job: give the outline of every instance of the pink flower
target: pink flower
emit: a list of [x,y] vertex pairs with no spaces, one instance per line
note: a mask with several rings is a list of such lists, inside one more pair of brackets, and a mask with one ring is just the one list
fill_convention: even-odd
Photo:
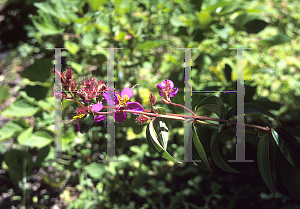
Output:
[[[117,108],[117,111],[122,110],[130,110],[139,111],[143,112],[144,110],[140,103],[136,102],[130,102],[130,98],[134,95],[134,93],[128,86],[121,91],[121,94],[118,94],[118,93],[114,95],[114,99],[105,92],[103,95],[108,105],[113,105],[114,102],[114,104]],[[127,114],[124,112],[116,112],[118,113],[114,113],[114,117],[117,122],[122,122],[126,120],[127,118]],[[133,113],[134,115],[138,115],[140,113]]]
[[161,82],[157,85],[157,88],[160,89],[159,94],[162,97],[168,100],[170,100],[170,97],[174,97],[177,93],[178,91],[178,87],[175,87],[174,89],[174,83],[170,80],[166,79],[165,81]]

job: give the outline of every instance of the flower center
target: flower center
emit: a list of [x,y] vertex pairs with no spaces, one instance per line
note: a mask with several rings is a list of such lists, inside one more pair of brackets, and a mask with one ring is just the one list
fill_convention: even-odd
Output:
[[75,124],[79,122],[81,118],[85,116],[85,114],[80,114],[78,115],[73,117],[73,119],[71,121]]
[[124,99],[123,97],[122,99],[120,95],[118,95],[119,101],[119,105],[125,107],[127,102],[130,100],[128,96],[126,95],[124,95]]

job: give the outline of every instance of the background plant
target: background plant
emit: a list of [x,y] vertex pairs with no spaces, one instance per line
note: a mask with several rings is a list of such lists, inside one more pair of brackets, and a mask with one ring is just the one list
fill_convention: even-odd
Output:
[[[278,2],[274,1],[254,2],[218,1],[209,3],[198,1],[170,1],[117,1],[98,3],[94,1],[67,1],[35,2],[38,13],[32,12],[32,24],[25,27],[28,39],[22,40],[8,58],[1,60],[2,78],[1,101],[8,101],[9,95],[17,96],[14,103],[1,111],[1,115],[10,119],[1,129],[2,163],[8,153],[22,145],[21,152],[31,154],[21,159],[37,158],[35,162],[26,162],[26,172],[7,167],[3,162],[2,167],[11,173],[16,172],[28,175],[27,182],[34,184],[34,179],[39,177],[33,173],[41,167],[48,167],[49,160],[54,159],[53,148],[53,100],[50,96],[53,83],[51,71],[53,67],[53,52],[45,47],[68,47],[63,52],[63,69],[69,65],[76,71],[75,78],[79,81],[92,75],[106,81],[106,50],[102,47],[123,47],[115,55],[116,88],[120,90],[140,83],[135,89],[135,101],[149,108],[148,95],[152,91],[158,99],[158,91],[154,90],[156,85],[167,77],[179,87],[179,91],[173,102],[183,105],[183,72],[184,54],[180,47],[195,47],[201,50],[193,50],[193,90],[230,90],[235,88],[236,77],[235,60],[236,52],[227,48],[244,46],[254,48],[245,52],[246,102],[251,102],[262,106],[278,117],[281,124],[293,134],[299,136],[299,76],[298,52],[299,16],[296,11],[300,4],[292,1]],[[75,126],[64,126],[63,147],[66,157],[71,162],[63,167],[73,173],[68,180],[70,188],[59,191],[62,199],[74,208],[84,207],[84,203],[103,205],[103,207],[158,207],[197,207],[206,205],[212,208],[219,207],[260,206],[273,208],[281,205],[296,204],[279,179],[277,197],[270,198],[268,189],[261,180],[256,163],[244,165],[235,164],[231,166],[243,173],[237,176],[224,173],[212,166],[214,173],[208,174],[191,165],[177,165],[163,161],[147,147],[145,136],[146,126],[137,126],[134,119],[129,117],[126,123],[116,124],[116,156],[129,159],[121,164],[100,165],[97,160],[105,155],[105,132],[104,123],[92,128],[86,136],[74,132]],[[169,122],[170,135],[169,151],[176,158],[183,159],[183,140],[184,128],[182,122]],[[54,204],[50,197],[59,196],[43,183],[40,188],[26,198],[27,204]],[[233,139],[220,141],[220,147],[225,160],[235,158]],[[205,150],[209,150],[209,141],[214,129],[200,126],[197,130],[198,136],[203,136],[202,142]],[[246,159],[255,159],[258,139],[254,140],[247,136]],[[76,104],[72,101],[63,101],[63,119],[68,120],[73,117]],[[246,115],[247,122],[270,127],[272,123],[268,118],[255,115]],[[17,197],[5,199],[11,204],[17,204],[22,192],[8,183],[3,190]],[[226,110],[234,106],[236,101],[234,94],[217,94],[223,102]],[[193,95],[193,108],[209,94]],[[62,172],[54,163],[54,167],[61,176],[59,183],[65,184],[64,180],[69,175]],[[12,177],[6,173],[4,182],[19,182],[24,179]],[[183,110],[179,107],[167,106],[165,111],[178,113]],[[6,21],[25,14],[17,12],[15,16],[9,14],[8,10],[5,16]],[[199,115],[215,117],[208,111],[200,109]],[[20,70],[22,83],[12,83],[18,74]],[[46,146],[49,151],[49,155],[38,157],[40,153],[45,153]],[[20,1],[11,1],[6,5],[20,4]],[[42,188],[46,188],[49,193],[41,194]],[[97,197],[90,196],[91,192],[98,192]],[[121,193],[119,202],[113,198]],[[125,191],[134,191],[131,195]],[[249,186],[249,182],[257,182]]]

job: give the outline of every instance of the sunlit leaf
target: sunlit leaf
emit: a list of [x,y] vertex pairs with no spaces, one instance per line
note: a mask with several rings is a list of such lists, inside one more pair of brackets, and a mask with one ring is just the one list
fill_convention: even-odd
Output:
[[168,160],[172,161],[173,162],[177,162],[167,151],[166,152],[160,143],[159,143],[156,131],[155,132],[153,121],[151,121],[148,125],[146,131],[146,137],[150,146],[151,147],[163,157]]
[[[287,137],[284,134],[280,135],[278,135],[282,133],[281,132],[277,132],[276,129],[271,129],[271,132],[274,139],[277,145],[280,149],[283,154],[290,164],[299,172],[300,172],[300,159],[299,150],[295,150],[297,149],[291,147],[292,145],[291,139]],[[284,142],[287,141],[288,143]]]

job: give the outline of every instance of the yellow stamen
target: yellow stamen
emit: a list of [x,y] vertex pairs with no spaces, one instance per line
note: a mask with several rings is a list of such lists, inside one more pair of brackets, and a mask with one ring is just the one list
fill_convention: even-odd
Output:
[[[72,117],[74,118],[70,121],[74,121],[80,119],[86,115],[84,114],[79,114],[79,115]],[[77,121],[75,122],[73,123],[75,123],[79,122]]]
[[122,99],[120,95],[118,95],[119,101],[119,105],[124,107],[125,105],[126,107],[126,103],[130,100],[127,95],[124,95],[124,99],[123,97]]

